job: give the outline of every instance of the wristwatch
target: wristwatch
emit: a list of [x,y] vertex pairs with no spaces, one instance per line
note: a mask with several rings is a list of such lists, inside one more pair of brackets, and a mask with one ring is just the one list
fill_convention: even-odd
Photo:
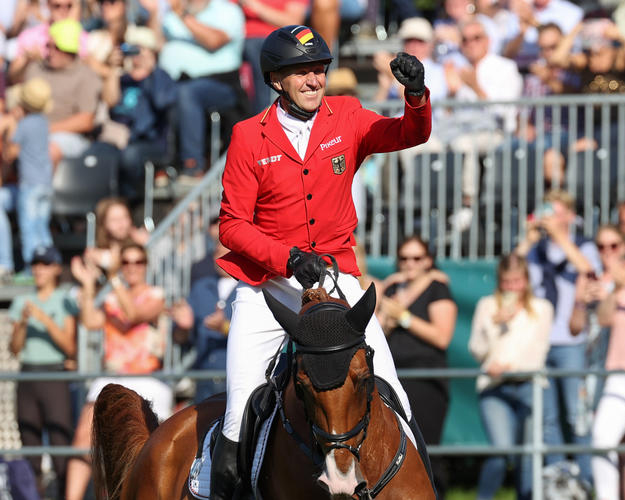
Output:
[[405,329],[409,329],[412,323],[412,315],[409,310],[404,310],[399,317],[398,322],[398,323],[401,327]]

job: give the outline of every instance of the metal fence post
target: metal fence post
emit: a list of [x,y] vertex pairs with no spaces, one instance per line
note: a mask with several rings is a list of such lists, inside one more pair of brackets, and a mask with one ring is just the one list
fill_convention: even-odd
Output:
[[543,388],[541,383],[543,379],[542,373],[537,372],[532,375],[532,478],[533,476],[532,497],[533,500],[543,500],[543,486],[542,469],[544,448],[543,437]]

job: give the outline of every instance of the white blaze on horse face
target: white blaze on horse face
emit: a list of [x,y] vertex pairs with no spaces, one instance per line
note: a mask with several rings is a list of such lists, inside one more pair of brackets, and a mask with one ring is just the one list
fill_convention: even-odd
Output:
[[337,495],[342,494],[353,495],[356,487],[359,483],[358,477],[362,476],[357,468],[358,467],[355,459],[352,460],[349,469],[345,474],[341,472],[336,463],[334,454],[337,450],[333,450],[326,455],[324,469],[318,480],[326,484],[328,488],[330,495]]

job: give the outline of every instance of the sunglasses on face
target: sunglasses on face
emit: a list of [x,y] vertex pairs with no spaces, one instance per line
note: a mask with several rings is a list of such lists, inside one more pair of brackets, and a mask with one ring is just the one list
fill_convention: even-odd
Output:
[[409,261],[418,262],[426,258],[426,255],[421,255],[419,256],[399,256],[398,259],[401,262],[405,262]]
[[135,260],[134,261],[130,260],[122,259],[121,263],[123,267],[124,266],[129,266],[133,265],[138,266],[142,266],[147,264],[147,259]]
[[618,249],[620,245],[620,243],[597,243],[597,247],[599,251],[603,251],[607,249],[614,251]]

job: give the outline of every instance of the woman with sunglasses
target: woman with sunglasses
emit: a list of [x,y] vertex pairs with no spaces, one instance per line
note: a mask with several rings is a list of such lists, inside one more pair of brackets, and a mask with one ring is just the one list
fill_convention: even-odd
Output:
[[[491,445],[503,447],[528,442],[530,438],[532,402],[532,383],[527,377],[501,378],[502,373],[511,372],[534,371],[544,367],[549,345],[549,335],[554,314],[552,304],[547,300],[533,296],[529,279],[528,265],[524,258],[514,254],[501,257],[497,272],[497,287],[494,294],[481,298],[474,313],[469,345],[469,349],[474,358],[481,363],[483,374],[477,378],[481,418]],[[507,458],[503,456],[491,456],[484,461],[478,483],[477,500],[485,500],[493,498],[503,483],[506,473]],[[530,500],[532,493],[531,455],[523,455],[516,469],[516,481],[517,499]]]
[[[447,285],[448,279],[446,275],[432,266],[434,262],[426,242],[417,236],[410,236],[400,244],[397,253],[398,271],[387,278],[383,284],[384,297],[381,302],[379,313],[380,321],[387,335],[390,349],[397,368],[447,368],[446,350],[453,336],[458,310]],[[420,379],[410,378],[400,380],[408,395],[415,418],[427,444],[439,444],[449,401],[448,384],[445,379]],[[444,481],[440,461],[433,457],[432,466],[438,492],[443,497]]]
[[[625,237],[616,225],[600,225],[595,237],[595,241],[601,261],[602,273],[598,277],[594,272],[588,273],[580,273],[576,280],[575,303],[570,322],[571,333],[575,335],[585,331],[588,333],[586,349],[587,366],[591,369],[602,369],[605,363],[612,321],[614,312],[612,300],[614,296],[610,293],[625,283],[625,270],[622,262],[625,257]],[[594,375],[588,375],[585,379],[585,423],[589,425],[602,393],[605,380]]]
[[[595,237],[595,243],[599,252],[603,272],[599,277],[594,273],[579,273],[576,282],[576,300],[570,323],[572,334],[578,334],[588,327],[591,313],[595,312],[600,301],[606,299],[609,293],[615,289],[615,279],[620,281],[622,277],[623,260],[625,256],[625,237],[616,225],[600,225]],[[605,323],[609,323],[611,318],[606,318]]]
[[[121,273],[109,280],[112,287],[101,308],[95,307],[94,298],[99,269],[91,263],[84,264],[77,256],[71,262],[72,273],[82,286],[80,301],[80,318],[85,327],[90,330],[104,329],[104,370],[112,376],[95,379],[91,384],[79,420],[73,444],[77,448],[88,448],[90,444],[93,405],[101,389],[109,383],[118,383],[133,390],[152,403],[153,409],[161,421],[171,414],[173,395],[171,388],[164,382],[148,375],[161,369],[165,345],[155,326],[165,308],[164,291],[146,283],[147,254],[143,246],[135,243],[127,243],[121,247]],[[66,500],[79,500],[83,498],[91,473],[89,462],[84,458],[69,460]],[[145,377],[118,378],[114,375],[145,374]]]

